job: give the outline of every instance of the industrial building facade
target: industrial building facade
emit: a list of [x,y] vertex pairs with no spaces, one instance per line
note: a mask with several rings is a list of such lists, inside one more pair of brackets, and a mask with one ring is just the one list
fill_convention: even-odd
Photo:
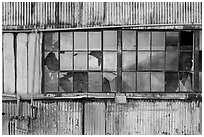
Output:
[[2,110],[2,134],[18,134],[85,135],[154,135],[160,134],[171,135],[197,135],[202,134],[202,14],[202,2],[196,2],[38,2],[3,2],[2,7],[2,41],[3,77]]

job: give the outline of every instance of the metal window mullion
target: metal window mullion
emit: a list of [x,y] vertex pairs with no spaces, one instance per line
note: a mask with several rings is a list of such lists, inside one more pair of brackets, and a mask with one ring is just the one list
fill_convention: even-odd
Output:
[[137,92],[137,78],[138,64],[138,33],[139,32],[135,31],[136,35],[136,44],[135,42],[136,46],[136,52],[135,50],[136,54],[136,64],[135,77],[136,77],[135,80],[135,92]]
[[104,54],[103,49],[103,31],[101,31],[101,49],[102,53],[100,54],[102,54],[101,67],[102,75],[101,73],[102,77],[102,93],[104,88],[103,85],[104,80],[103,76],[104,78],[103,73],[103,60],[104,62],[103,57],[103,52]]
[[[180,83],[179,79],[180,73],[180,67],[179,69],[180,63],[180,57],[181,53],[180,55],[181,49],[181,44],[180,46],[181,40],[181,33],[179,30],[179,34],[178,47],[178,58],[177,62],[178,66],[177,74],[178,78],[178,88],[180,93]],[[183,63],[183,58],[182,61]]]
[[[17,94],[17,37],[18,33],[14,33],[14,40],[13,38],[14,46],[13,44],[14,48],[13,46],[14,50],[14,57],[15,61],[14,62],[15,76],[15,89],[14,94]],[[3,85],[4,85],[4,84],[3,83]]]
[[44,69],[44,59],[45,53],[44,44],[44,40],[43,36],[44,38],[44,33],[42,33],[42,55],[41,60],[42,58],[42,65],[41,63],[42,69],[43,74],[42,72],[42,77],[41,88],[43,93],[45,93],[45,89],[44,84],[45,86],[44,76],[44,72],[45,74]]
[[122,53],[121,55],[122,49],[122,31],[121,29],[117,31],[117,92],[120,93],[122,92]]
[[152,32],[150,32],[150,78],[149,76],[150,80],[150,93],[151,91],[151,77],[152,71],[151,73],[152,68],[151,70],[152,66],[151,68],[152,60]]
[[58,61],[59,59],[58,64],[58,82],[57,80],[58,84],[58,93],[59,91],[59,79],[60,65],[60,32],[56,32],[58,33]]
[[86,32],[87,36],[86,34],[87,38],[87,52],[86,50],[87,56],[87,91],[85,92],[89,92],[89,54],[88,56],[89,52],[89,32]]
[[161,71],[164,73],[164,92],[165,90],[165,86],[166,86],[165,82],[165,78],[166,68],[166,58],[167,60],[166,55],[167,54],[166,51],[167,51],[166,48],[166,34],[167,32],[165,30],[164,34],[165,32],[164,36],[165,34],[164,39],[164,47],[165,45],[164,50],[164,57],[165,55],[164,60],[164,68],[163,69],[165,70]]
[[75,47],[74,40],[74,34],[76,33],[72,32],[72,42],[73,40],[72,47],[73,45],[72,54],[72,70],[73,82],[72,89],[74,93],[74,83],[75,85],[74,76],[74,64],[75,66],[74,61],[74,45]]

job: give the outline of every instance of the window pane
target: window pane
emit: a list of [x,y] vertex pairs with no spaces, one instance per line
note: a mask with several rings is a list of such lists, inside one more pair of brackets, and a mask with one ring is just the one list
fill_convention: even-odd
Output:
[[137,75],[137,92],[150,92],[150,72],[138,72]]
[[100,72],[89,72],[88,74],[89,78],[88,76],[89,84],[89,92],[102,92],[102,73]]
[[103,34],[103,49],[106,50],[116,50],[117,48],[117,31],[104,31]]
[[192,61],[193,58],[192,57],[192,52],[182,52],[180,53],[179,66],[179,70],[182,71],[188,71],[192,70],[192,64],[193,66]]
[[165,39],[166,50],[177,50],[178,48],[179,34],[178,32],[166,32],[166,41]]
[[58,92],[58,72],[51,72],[45,68],[44,77],[44,91],[47,92]]
[[123,31],[122,34],[122,43],[123,41],[122,46],[123,46],[122,49],[125,50],[136,50],[136,31]]
[[60,55],[60,70],[72,70],[73,68],[73,53],[71,52],[62,52]]
[[152,50],[164,50],[165,49],[165,45],[164,47],[165,43],[165,32],[152,32]]
[[203,92],[202,91],[202,72],[199,72],[199,91]]
[[101,32],[89,32],[89,49],[92,50],[101,50]]
[[182,92],[192,92],[192,87],[193,77],[192,73],[186,72],[181,72],[183,73],[179,73],[179,81],[180,79],[179,84],[180,85],[179,90]]
[[87,70],[87,53],[85,52],[74,52],[74,70]]
[[164,52],[152,52],[151,67],[152,70],[163,70],[164,68],[164,61],[165,57],[164,56]]
[[136,69],[136,53],[134,52],[123,52],[122,57],[122,66],[123,70],[128,71],[130,70],[135,71]]
[[150,32],[138,32],[138,50],[150,50]]
[[179,34],[181,34],[180,37],[180,42],[181,50],[193,50],[193,32],[189,32],[183,31]]
[[52,33],[48,32],[50,33],[44,33],[44,43],[45,51],[58,51],[58,45],[59,47],[58,42],[58,33],[56,32],[57,33]]
[[179,90],[179,80],[178,73],[176,72],[166,72],[165,75],[165,85],[166,83],[165,87],[165,91],[170,92],[175,92]]
[[59,70],[59,67],[58,54],[57,52],[45,52],[45,55],[44,64],[49,71],[55,71]]
[[74,32],[74,50],[87,50],[87,32]]
[[103,72],[103,92],[116,92],[117,84],[117,75],[116,74],[118,73],[114,72]]
[[89,70],[100,70],[102,65],[102,52],[100,51],[91,51],[89,54]]
[[74,92],[81,92],[79,93],[83,92],[83,93],[87,92],[88,84],[88,77],[87,72],[74,72]]
[[199,36],[200,36],[199,39],[199,50],[202,50],[202,31],[200,31]]
[[199,51],[199,71],[202,71],[202,51]]
[[138,70],[149,70],[150,68],[150,52],[138,52]]
[[73,77],[72,70],[71,72],[63,73],[59,73],[59,92],[73,92]]
[[104,52],[103,55],[103,64],[104,62],[103,66],[103,70],[106,71],[116,71],[117,69],[117,52]]
[[166,70],[178,70],[178,53],[176,52],[166,52]]
[[164,92],[164,73],[162,72],[152,72],[151,75],[151,91],[156,92]]
[[60,50],[72,50],[73,48],[73,32],[61,32],[60,35]]
[[123,72],[122,75],[122,89],[123,87],[122,92],[135,92],[136,79],[136,75],[135,72]]

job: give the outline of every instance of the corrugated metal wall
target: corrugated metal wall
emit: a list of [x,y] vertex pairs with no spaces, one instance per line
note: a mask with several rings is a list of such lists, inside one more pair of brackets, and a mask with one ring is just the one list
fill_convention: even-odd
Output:
[[43,28],[52,28],[75,27],[83,27],[100,26],[119,25],[152,24],[181,24],[202,23],[202,2],[105,2],[107,3],[99,2],[37,2],[2,2],[2,21],[3,29],[21,29],[32,28],[34,24],[40,26]]
[[[83,102],[63,100],[48,101],[44,100],[45,101],[34,101],[34,105],[38,108],[37,119],[33,120],[32,127],[32,134],[78,134],[95,135],[99,134],[116,135],[120,134],[149,135],[165,134],[166,135],[194,135],[201,134],[202,129],[201,124],[202,117],[201,110],[202,106],[200,101],[174,100],[130,100],[125,104],[117,104],[113,101],[109,100],[105,101],[91,101]],[[15,115],[16,107],[15,102],[3,102],[3,110],[6,114],[2,117],[3,123],[2,128],[3,134],[8,134],[8,126],[7,126],[9,118],[13,115]],[[24,116],[29,115],[29,102],[23,101],[20,106],[20,115]],[[24,129],[28,128],[26,122],[20,121],[18,124],[15,134],[29,134],[29,132],[23,132],[19,129]]]

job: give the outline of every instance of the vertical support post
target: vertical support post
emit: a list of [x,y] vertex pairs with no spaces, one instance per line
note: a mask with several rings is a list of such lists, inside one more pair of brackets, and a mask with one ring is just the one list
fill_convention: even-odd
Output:
[[193,51],[194,55],[194,59],[193,63],[194,67],[194,87],[193,85],[194,92],[198,92],[199,90],[199,31],[196,31],[195,29],[194,34],[194,53]]
[[120,93],[122,92],[122,30],[118,30],[117,33],[117,92]]

